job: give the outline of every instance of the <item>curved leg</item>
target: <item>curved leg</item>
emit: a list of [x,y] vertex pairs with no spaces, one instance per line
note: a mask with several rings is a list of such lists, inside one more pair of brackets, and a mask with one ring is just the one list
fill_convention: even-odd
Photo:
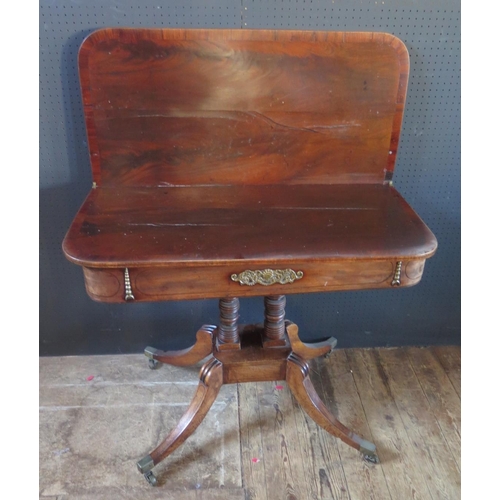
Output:
[[[151,360],[177,366],[187,366],[195,364],[210,354],[213,349],[213,333],[216,327],[211,325],[203,325],[198,331],[196,335],[196,341],[194,345],[186,349],[174,351],[163,351],[147,346],[144,352],[147,357]],[[156,366],[154,362],[149,365],[153,368]]]
[[337,343],[337,340],[333,337],[321,342],[313,343],[304,343],[299,339],[298,332],[298,325],[287,321],[286,328],[292,351],[305,360],[313,359],[322,355],[328,355],[333,350]]
[[171,432],[150,454],[146,456],[137,463],[139,471],[144,474],[149,483],[155,485],[156,481],[151,473],[151,469],[169,455],[176,449],[193,433],[204,418],[215,400],[223,383],[223,374],[222,363],[213,357],[202,366],[200,373],[200,381],[197,390],[189,407],[177,425]]
[[365,459],[375,463],[379,463],[375,445],[357,435],[337,420],[329,411],[318,395],[309,377],[309,368],[307,362],[302,359],[293,352],[287,359],[286,379],[292,393],[299,403],[310,417],[319,425],[331,434],[339,438],[350,446],[358,450],[363,454]]

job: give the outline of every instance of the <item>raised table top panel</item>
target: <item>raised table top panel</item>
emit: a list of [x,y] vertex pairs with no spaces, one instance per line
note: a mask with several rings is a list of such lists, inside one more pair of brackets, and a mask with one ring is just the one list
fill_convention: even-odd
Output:
[[94,185],[67,234],[62,247],[69,260],[84,267],[85,285],[92,299],[109,302],[171,300],[412,286],[421,279],[426,259],[436,251],[437,239],[392,185],[410,65],[406,48],[398,38],[385,33],[368,33],[250,30],[103,29],[93,33],[83,42],[79,55],[80,75]]
[[297,31],[240,30],[104,29],[91,34],[81,46],[79,61],[82,90],[94,181],[100,186],[145,186],[283,184],[380,183],[391,178],[397,151],[409,70],[407,49],[400,40],[390,34]]
[[299,185],[287,186],[272,185],[268,186],[217,186],[162,188],[97,188],[92,190],[78,214],[64,242],[64,250],[69,259],[78,264],[91,267],[176,266],[207,266],[225,263],[280,262],[315,260],[427,258],[433,254],[437,245],[432,233],[393,187],[386,185]]

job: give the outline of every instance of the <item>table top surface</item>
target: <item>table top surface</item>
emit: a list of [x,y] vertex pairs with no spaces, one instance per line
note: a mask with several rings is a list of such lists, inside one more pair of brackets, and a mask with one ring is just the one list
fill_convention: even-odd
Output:
[[64,242],[65,253],[75,263],[92,267],[116,267],[185,265],[207,265],[241,261],[291,262],[295,260],[380,258],[389,259],[430,257],[438,246],[433,234],[394,188],[387,185],[306,185],[272,186],[229,186],[158,188],[97,188],[92,190],[78,214]]
[[98,186],[143,186],[283,184],[381,183],[392,178],[397,151],[409,71],[408,51],[400,39],[385,33],[367,33],[243,30],[106,29],[90,34],[80,49],[79,66],[93,177]]
[[436,238],[391,184],[396,157],[409,72],[408,52],[402,42],[390,34],[253,30],[103,29],[90,35],[80,49],[79,66],[94,185],[62,244],[69,260],[87,267],[206,266],[238,262],[285,263],[300,260],[379,259],[395,260],[430,257],[437,248]]

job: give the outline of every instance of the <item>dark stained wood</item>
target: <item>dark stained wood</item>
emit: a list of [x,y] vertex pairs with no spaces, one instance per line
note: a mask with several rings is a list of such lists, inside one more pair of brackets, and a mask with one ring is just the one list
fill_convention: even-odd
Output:
[[[376,185],[338,186],[230,186],[159,189],[121,189],[99,188],[92,190],[66,236],[63,246],[67,258],[84,267],[88,294],[97,301],[124,302],[123,272],[114,272],[111,268],[128,268],[135,300],[146,301],[260,295],[390,287],[397,263],[402,260],[401,286],[413,286],[422,278],[424,260],[437,251],[435,237],[399,194],[390,186]],[[245,286],[231,280],[232,273],[269,268],[303,270],[303,278],[287,284]]]
[[239,334],[241,341],[241,350],[225,350],[212,353],[216,358],[223,363],[224,369],[224,383],[254,382],[259,381],[280,380],[284,380],[286,376],[286,364],[287,358],[291,351],[289,345],[268,348],[263,344],[264,332],[262,325],[239,325]]
[[[295,268],[304,271],[304,278],[284,285],[277,284],[269,286],[260,285],[250,286],[242,286],[229,279],[234,270],[234,265],[198,267],[194,266],[133,268],[129,270],[135,302],[188,299],[213,298],[238,295],[239,297],[260,296],[271,291],[289,294],[316,292],[384,288],[391,288],[395,265],[391,262],[366,259],[346,261],[317,261],[298,260],[292,263],[278,263],[272,267],[276,269]],[[125,302],[124,273],[122,269],[108,269],[84,268],[85,280],[92,280],[92,289],[87,283],[87,291],[90,297],[101,302]],[[273,265],[268,262],[262,261],[254,264],[251,269],[264,269]],[[420,277],[415,280],[403,279],[403,286],[412,286],[420,281]],[[110,278],[116,278],[109,289]],[[242,265],[238,270],[244,270]]]
[[[366,33],[241,30],[102,29],[89,35],[80,49],[79,67],[94,185],[66,235],[62,249],[69,260],[83,267],[87,292],[95,301],[112,302],[220,298],[220,326],[201,328],[194,347],[180,352],[145,350],[148,356],[159,361],[185,366],[213,353],[201,370],[199,387],[187,412],[169,436],[138,465],[145,473],[175,450],[200,424],[224,383],[285,380],[305,412],[323,428],[376,462],[376,447],[340,423],[321,400],[310,380],[307,360],[328,353],[335,344],[335,338],[315,345],[300,342],[297,326],[285,321],[285,294],[416,285],[422,277],[425,261],[438,249],[435,236],[392,185],[408,79],[408,53],[402,41],[386,33]],[[295,475],[305,476],[297,442],[280,449],[288,468],[282,479],[283,493],[290,497],[305,497],[305,491],[295,485]],[[238,325],[238,297],[265,295],[264,325]],[[257,271],[275,282],[239,282],[238,276]],[[413,477],[400,498],[416,498]],[[275,478],[266,473],[267,492],[271,492]]]
[[[338,421],[323,403],[315,390],[309,377],[308,362],[292,351],[290,339],[285,335],[285,345],[266,345],[265,326],[240,325],[237,331],[241,349],[220,349],[218,344],[214,345],[212,356],[203,366],[200,373],[200,383],[192,403],[176,427],[162,443],[139,463],[139,471],[148,473],[153,467],[169,455],[193,432],[203,419],[211,406],[222,384],[286,380],[292,393],[309,416],[328,432],[362,453],[366,457],[378,461],[375,446],[362,438]],[[297,337],[297,329],[293,323],[287,321],[287,326]],[[322,347],[315,350],[312,344],[306,354],[323,352]],[[276,302],[284,306],[284,298],[277,297]],[[169,354],[174,360],[176,356]]]
[[[409,66],[407,49],[399,39],[386,33],[365,33],[249,30],[102,29],[91,34],[82,45],[79,56],[80,77],[95,187],[78,213],[62,245],[68,259],[83,267],[88,294],[97,301],[124,302],[124,277],[113,269],[128,269],[134,301],[178,300],[392,287],[397,263],[402,261],[401,286],[418,284],[426,261],[438,248],[434,236],[391,184],[403,114]],[[304,276],[293,283],[247,287],[230,279],[246,270],[289,269],[304,271]]]
[[329,433],[337,437],[350,446],[360,451],[366,456],[372,457],[376,461],[378,461],[375,445],[361,438],[336,419],[321,400],[313,386],[309,376],[309,368],[307,362],[295,354],[293,352],[288,359],[286,380],[292,393],[309,416]]
[[79,57],[80,75],[94,179],[98,185],[159,186],[206,184],[263,184],[383,182],[388,171],[393,172],[398,143],[409,71],[408,52],[403,43],[393,35],[382,33],[363,33],[244,30],[103,29],[91,34],[82,45]]
[[284,295],[274,295],[272,296],[266,296],[264,299],[265,306],[264,313],[265,317],[264,322],[263,343],[264,347],[269,347],[273,346],[286,345],[287,341],[285,335],[285,311],[286,299]]
[[298,335],[298,326],[293,323],[289,323],[286,328],[287,333],[291,347],[293,352],[299,355],[302,359],[307,360],[331,353],[337,343],[336,339],[332,337],[324,341],[313,343],[305,343],[301,341]]
[[234,298],[228,298],[220,299],[219,303],[220,317],[220,321],[217,333],[216,340],[218,350],[235,349],[240,349],[240,342],[238,329],[239,307],[239,299],[232,297]]
[[[90,267],[138,267],[215,265],[232,264],[234,272],[245,270],[245,265],[264,262],[275,263],[311,260],[369,259],[374,260],[416,260],[431,257],[437,248],[435,237],[397,191],[390,186],[374,185],[290,186],[270,185],[265,187],[247,186],[230,186],[147,189],[96,188],[91,191],[72,225],[63,245],[67,257],[77,264]],[[421,274],[412,268],[402,279],[413,281]]]
[[216,328],[215,326],[209,325],[203,325],[198,331],[196,335],[196,341],[194,345],[186,349],[173,351],[164,351],[152,348],[146,348],[146,351],[151,350],[151,358],[160,362],[176,366],[190,366],[195,364],[211,354],[213,350],[213,334]]
[[[222,365],[219,361],[212,357],[203,366],[200,371],[200,382],[191,404],[188,409],[175,428],[149,455],[154,465],[158,463],[174,451],[193,433],[204,418],[215,400],[223,383],[222,376]],[[149,472],[147,469],[141,472]]]

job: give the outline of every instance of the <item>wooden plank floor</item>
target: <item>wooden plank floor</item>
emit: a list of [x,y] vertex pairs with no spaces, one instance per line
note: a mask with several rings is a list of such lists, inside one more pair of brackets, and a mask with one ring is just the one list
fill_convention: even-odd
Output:
[[160,485],[157,489],[149,487],[135,468],[135,462],[153,448],[171,429],[187,407],[196,388],[198,367],[180,368],[165,366],[155,371],[148,370],[146,359],[140,355],[40,358],[40,498],[47,500],[182,499],[252,499],[256,500],[303,499],[394,499],[460,499],[460,347],[446,347],[337,350],[328,358],[311,362],[311,378],[320,396],[342,422],[377,445],[381,463],[377,465],[365,463],[357,452],[320,429],[300,408],[284,382],[254,383],[224,386],[216,402],[199,428],[176,452],[155,468]]

